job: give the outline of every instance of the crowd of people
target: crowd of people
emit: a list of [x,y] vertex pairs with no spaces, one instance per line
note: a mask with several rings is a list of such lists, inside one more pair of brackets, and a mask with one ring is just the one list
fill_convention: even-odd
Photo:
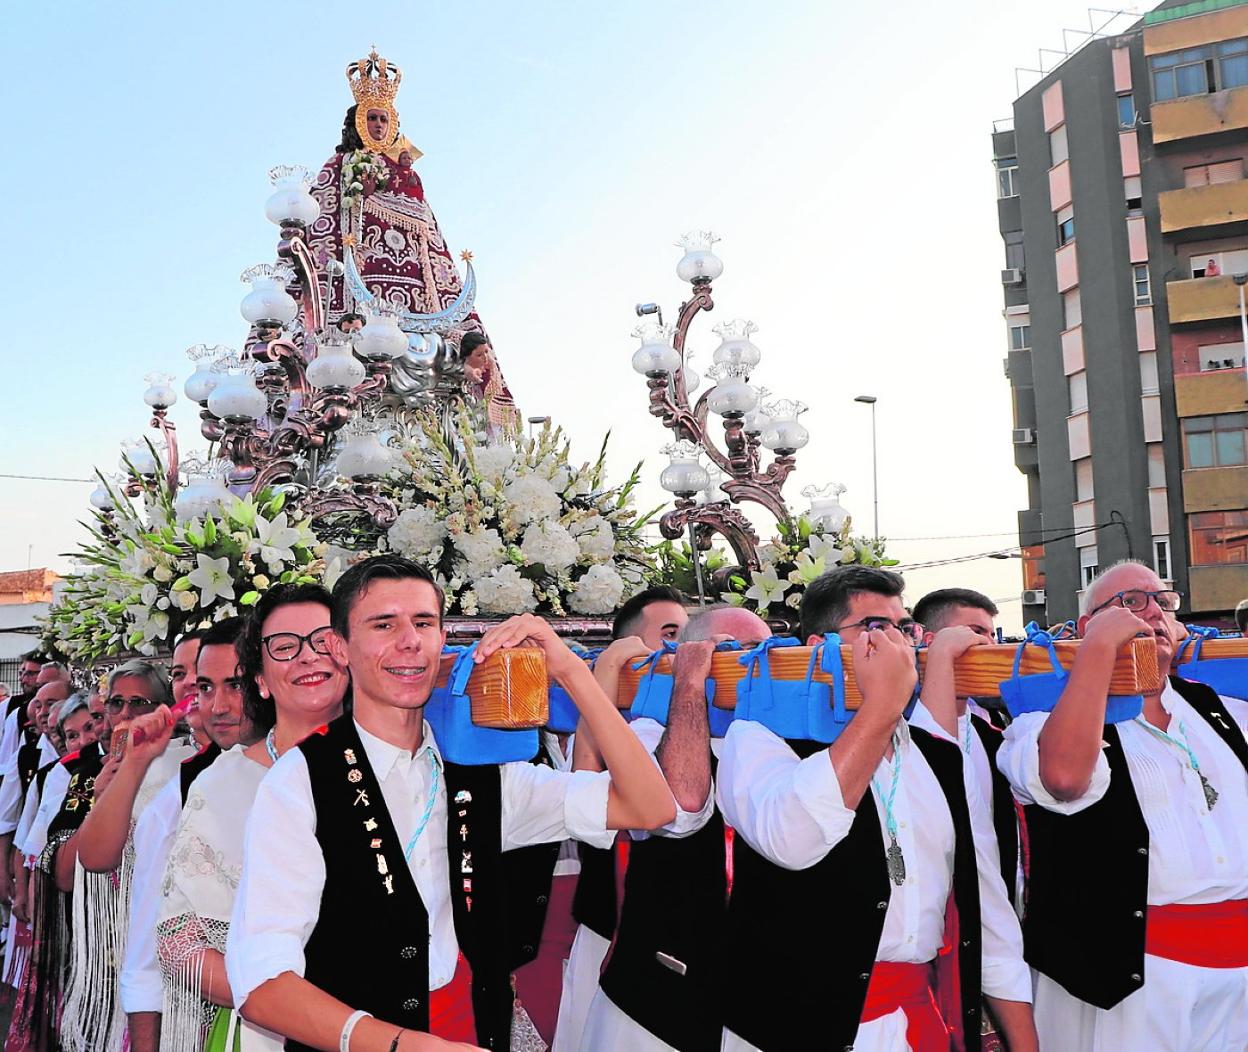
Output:
[[[545,732],[531,762],[462,765],[445,758],[425,717],[446,637],[441,591],[426,568],[394,555],[354,564],[329,592],[316,585],[276,585],[247,614],[180,638],[167,661],[127,660],[85,690],[86,672],[30,655],[0,737],[0,889],[11,908],[3,969],[14,995],[6,1052],[243,1052],[281,1048],[372,1052],[465,1049],[574,1052],[864,1050],[1227,1050],[1248,1049],[1248,704],[1172,675],[1179,598],[1147,566],[1129,561],[1106,570],[1085,590],[1078,655],[1053,707],[1007,719],[996,700],[959,697],[953,665],[969,649],[995,640],[995,604],[972,589],[940,589],[908,605],[901,576],[884,569],[844,566],[817,578],[803,594],[798,641],[815,646],[833,632],[849,647],[862,704],[832,743],[787,739],[754,719],[723,721],[707,706],[712,656],[719,644],[760,645],[773,633],[766,622],[740,607],[691,608],[679,592],[655,587],[633,597],[615,615],[613,641],[589,663],[540,618],[526,613],[488,628],[472,660],[518,645],[541,647],[548,672],[580,712],[575,734]],[[1116,652],[1141,633],[1155,639],[1162,684],[1132,720],[1106,719]],[[666,712],[629,720],[615,705],[622,670],[663,649],[675,650]],[[914,649],[928,648],[921,683]]]

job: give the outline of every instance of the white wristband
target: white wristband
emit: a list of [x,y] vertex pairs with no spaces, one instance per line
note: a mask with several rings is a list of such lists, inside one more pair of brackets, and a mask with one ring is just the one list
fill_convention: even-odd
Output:
[[340,1036],[339,1047],[339,1052],[349,1052],[349,1044],[352,1033],[360,1019],[367,1016],[371,1018],[371,1013],[363,1010],[357,1010],[349,1016],[345,1022]]

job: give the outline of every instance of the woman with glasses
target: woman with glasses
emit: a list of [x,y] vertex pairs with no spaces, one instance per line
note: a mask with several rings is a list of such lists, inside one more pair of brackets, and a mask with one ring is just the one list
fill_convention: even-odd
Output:
[[211,1030],[210,1048],[233,1049],[237,1033],[243,1050],[283,1048],[281,1040],[245,1022],[234,1012],[223,956],[242,860],[244,827],[260,781],[279,756],[341,714],[349,677],[328,657],[330,595],[318,585],[282,585],[267,591],[250,614],[239,647],[245,685],[244,706],[253,728],[250,742],[224,752],[192,785],[170,854],[156,932],[165,989],[161,1052],[199,1052]]

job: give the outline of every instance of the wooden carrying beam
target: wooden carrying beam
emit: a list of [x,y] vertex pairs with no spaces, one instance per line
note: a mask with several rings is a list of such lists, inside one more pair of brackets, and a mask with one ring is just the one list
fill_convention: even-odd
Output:
[[[1248,637],[1240,638],[1222,638],[1206,639],[1200,645],[1199,659],[1248,658]],[[1183,649],[1182,662],[1191,661],[1198,643],[1194,642],[1189,644]]]
[[[543,650],[536,647],[517,647],[497,651],[471,671],[467,684],[467,694],[470,702],[472,723],[476,726],[504,730],[540,728],[549,720],[548,679]],[[435,688],[446,687],[458,654],[448,653],[442,655]]]
[[[1011,677],[1018,644],[976,646],[955,662],[955,689],[959,696],[990,697],[999,695],[999,683]],[[1156,643],[1150,638],[1136,638],[1119,651],[1111,680],[1110,694],[1119,696],[1158,692],[1162,686],[1156,659]],[[746,670],[739,660],[743,651],[718,651],[712,657],[712,677],[716,682],[714,705],[726,709],[736,708],[736,684],[745,678]],[[769,661],[772,677],[781,680],[805,680],[812,647],[779,647],[770,651]],[[862,697],[854,674],[852,648],[844,644],[841,649],[845,675],[845,706],[852,710],[859,707]],[[1034,674],[1053,671],[1048,649],[1037,646],[1026,646],[1019,674]],[[628,665],[621,671],[617,704],[621,708],[630,708],[643,673]],[[1058,641],[1054,646],[1062,668],[1072,667],[1079,641]],[[665,655],[658,661],[658,672],[671,674],[672,655]],[[819,683],[833,684],[830,676],[817,667],[813,679]],[[927,650],[919,650],[920,676],[926,663]]]

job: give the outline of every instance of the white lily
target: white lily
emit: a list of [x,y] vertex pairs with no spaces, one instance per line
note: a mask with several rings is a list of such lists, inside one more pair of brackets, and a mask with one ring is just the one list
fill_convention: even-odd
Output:
[[781,602],[789,587],[788,583],[780,580],[774,567],[767,567],[753,575],[753,582],[745,593],[746,598],[756,600],[760,613],[765,611],[772,602]]
[[300,531],[289,526],[286,513],[282,511],[270,521],[257,515],[255,526],[256,538],[249,543],[248,550],[253,553],[258,552],[264,562],[271,567],[285,563],[293,563],[295,558],[292,546],[300,541]]
[[844,554],[843,550],[837,547],[833,537],[812,535],[808,540],[807,549],[812,560],[823,559],[825,566],[834,566],[840,563]]
[[206,609],[218,597],[227,600],[233,600],[235,596],[233,580],[231,575],[229,557],[214,559],[200,552],[196,557],[198,566],[188,576],[190,583],[200,589],[200,607]]

